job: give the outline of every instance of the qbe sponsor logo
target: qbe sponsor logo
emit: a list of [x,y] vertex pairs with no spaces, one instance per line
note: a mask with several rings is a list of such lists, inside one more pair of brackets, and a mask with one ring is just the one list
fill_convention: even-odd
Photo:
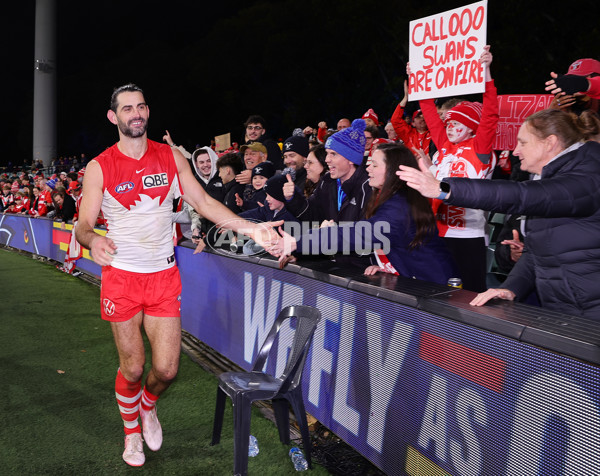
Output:
[[168,185],[168,178],[167,173],[158,173],[154,174],[146,175],[142,177],[143,187],[145,189],[160,187]]

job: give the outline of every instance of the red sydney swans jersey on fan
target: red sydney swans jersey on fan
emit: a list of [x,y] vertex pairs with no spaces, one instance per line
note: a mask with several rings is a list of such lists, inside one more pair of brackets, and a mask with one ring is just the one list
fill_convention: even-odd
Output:
[[[486,82],[483,98],[483,109],[480,122],[476,135],[471,138],[456,144],[450,143],[446,134],[445,124],[440,119],[433,99],[429,99],[420,101],[420,106],[430,131],[432,139],[437,147],[439,154],[437,168],[434,175],[439,180],[448,177],[465,177],[475,179],[490,179],[496,164],[496,159],[493,148],[498,120],[498,102],[496,89],[493,80]],[[474,238],[486,236],[486,214],[482,210],[466,208],[449,205],[438,199],[433,199],[432,204],[433,211],[436,216],[440,236],[456,238]]]
[[148,149],[142,158],[138,160],[126,156],[120,152],[116,144],[94,159],[100,164],[103,175],[103,192],[102,211],[107,223],[107,236],[115,242],[117,250],[111,265],[119,269],[141,273],[150,273],[167,269],[175,265],[172,232],[173,200],[181,196],[182,192],[173,153],[168,145],[148,140]]

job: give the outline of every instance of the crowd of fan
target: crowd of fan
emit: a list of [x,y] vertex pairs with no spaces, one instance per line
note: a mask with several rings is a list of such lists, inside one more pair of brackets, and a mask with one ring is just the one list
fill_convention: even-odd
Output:
[[[388,272],[445,284],[449,277],[460,277],[466,289],[482,293],[488,286],[490,224],[484,211],[446,205],[442,199],[431,199],[427,212],[421,209],[415,198],[397,211],[412,216],[401,225],[410,230],[408,238],[391,233],[392,249],[387,256],[376,251],[377,240],[361,231],[359,243],[354,242],[357,235],[351,224],[368,221],[374,224],[374,217],[392,222],[399,220],[385,211],[391,204],[390,196],[399,191],[389,183],[375,184],[376,164],[371,163],[378,149],[388,163],[394,154],[393,144],[403,144],[441,180],[445,177],[465,177],[479,179],[498,178],[517,181],[530,179],[531,174],[520,170],[520,160],[509,151],[493,150],[498,118],[496,88],[489,74],[482,104],[455,98],[421,101],[418,109],[407,110],[408,91],[405,84],[405,95],[387,121],[381,121],[374,109],[369,109],[357,120],[341,118],[332,130],[322,121],[315,127],[299,127],[278,144],[270,138],[264,119],[258,115],[250,116],[244,124],[246,133],[243,145],[217,154],[207,146],[192,153],[178,147],[190,160],[198,179],[212,197],[222,202],[240,216],[262,221],[284,220],[291,235],[299,230],[305,235],[295,237],[291,259],[302,259],[303,255],[320,253],[337,239],[334,249],[341,250],[343,238],[333,236],[342,226],[323,232],[323,227],[345,224],[352,230],[344,239],[351,242],[351,252],[338,253],[328,259],[360,268],[367,274]],[[584,140],[598,140],[600,136],[596,79],[600,74],[600,61],[589,59],[575,61],[566,75],[552,75],[547,88],[555,97],[550,107],[573,114]],[[521,217],[507,214],[497,230],[502,238],[495,246],[498,276],[506,275],[522,255],[524,240]],[[219,243],[218,235],[210,236],[213,225],[191,211],[191,226],[179,236],[212,246]],[[312,234],[318,234],[321,250],[302,251],[300,245]],[[431,223],[437,224],[436,235],[441,236],[449,254],[439,250],[431,232]],[[481,57],[490,73],[491,54],[487,49]],[[356,253],[357,249],[367,242],[375,247],[368,253]],[[295,222],[309,223],[313,230],[306,234],[306,228],[292,226]],[[177,147],[168,132],[163,139],[173,147]],[[404,243],[401,252],[395,256],[394,247],[399,242]],[[244,246],[244,252],[256,252],[256,247]],[[447,266],[440,268],[440,259],[447,260]],[[410,195],[405,189],[399,194]],[[592,98],[584,93],[591,90]],[[418,250],[428,252],[420,256]]]
[[[436,177],[500,178],[525,181],[530,175],[519,170],[520,161],[508,151],[492,151],[498,117],[496,90],[490,74],[491,53],[486,48],[480,61],[488,66],[483,104],[454,98],[422,101],[417,108],[408,107],[408,89],[405,83],[405,95],[386,122],[371,108],[357,119],[340,118],[334,129],[321,120],[316,127],[298,127],[284,140],[276,141],[269,136],[266,122],[260,115],[252,115],[246,120],[243,145],[234,144],[226,151],[215,151],[214,144],[190,152],[175,144],[168,130],[162,139],[172,147],[177,147],[188,159],[197,179],[210,196],[244,218],[265,222],[284,220],[283,232],[285,247],[280,249],[283,265],[291,260],[302,259],[303,254],[322,254],[325,241],[338,251],[326,258],[371,274],[385,272],[446,284],[450,277],[461,277],[467,289],[479,292],[486,290],[487,251],[489,226],[484,211],[448,206],[438,199],[426,201],[395,176],[400,164],[418,169],[421,160]],[[2,191],[2,211],[70,221],[75,217],[86,160],[83,153],[81,159],[54,161],[48,177],[34,167],[31,172],[0,176]],[[597,99],[600,62],[590,59],[575,61],[566,75],[553,75],[546,89],[556,96],[550,107],[577,115],[586,140],[598,140],[600,136]],[[223,246],[222,232],[180,200],[174,210],[175,240],[193,240],[198,248]],[[521,256],[524,238],[518,217],[508,215],[495,253],[504,273],[508,271]],[[389,223],[392,229],[383,234],[392,244],[386,255],[377,249],[382,240],[355,225],[361,221],[370,223],[372,230],[377,222]],[[249,254],[262,250],[255,244],[246,242],[242,249]],[[320,243],[320,251],[308,244],[311,233]],[[343,242],[351,242],[350,252],[340,252]]]
[[72,222],[76,216],[76,203],[80,197],[85,166],[69,172],[63,171],[46,176],[43,167],[34,166],[30,173],[22,171],[16,174],[10,174],[6,172],[0,175],[0,187],[2,187],[1,210],[4,213],[21,214],[36,218],[46,217],[65,222]]

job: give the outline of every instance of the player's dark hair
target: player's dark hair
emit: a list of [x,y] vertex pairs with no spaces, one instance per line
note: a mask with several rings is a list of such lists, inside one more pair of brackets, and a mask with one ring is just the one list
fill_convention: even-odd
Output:
[[115,88],[111,96],[110,104],[110,108],[113,112],[117,113],[118,101],[118,95],[124,92],[139,92],[144,96],[143,90],[133,83],[131,83]]

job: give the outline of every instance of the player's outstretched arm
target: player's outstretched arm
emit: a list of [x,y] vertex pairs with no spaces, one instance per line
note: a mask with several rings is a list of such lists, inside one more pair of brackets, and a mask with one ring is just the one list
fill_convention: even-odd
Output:
[[[230,210],[224,205],[208,195],[194,177],[187,161],[178,150],[173,150],[178,170],[179,177],[184,194],[183,199],[188,203],[201,215],[216,224],[217,226],[229,229],[249,236],[260,245],[266,248],[270,245],[270,241],[279,239],[277,232],[272,228],[271,223],[253,223],[241,218]],[[279,225],[284,222],[281,221],[274,224]]]

